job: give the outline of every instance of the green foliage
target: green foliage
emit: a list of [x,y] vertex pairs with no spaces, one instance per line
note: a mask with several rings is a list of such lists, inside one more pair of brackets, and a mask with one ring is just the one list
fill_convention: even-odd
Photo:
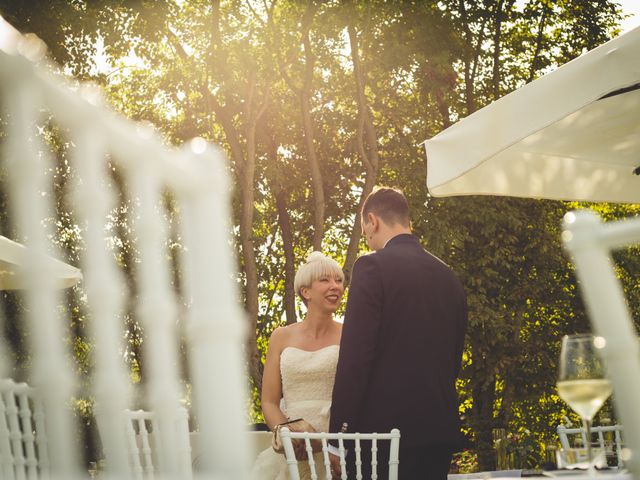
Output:
[[454,473],[464,474],[467,473],[472,473],[477,471],[478,465],[477,454],[472,450],[468,450],[466,449],[461,452],[455,453],[452,460],[451,472]]

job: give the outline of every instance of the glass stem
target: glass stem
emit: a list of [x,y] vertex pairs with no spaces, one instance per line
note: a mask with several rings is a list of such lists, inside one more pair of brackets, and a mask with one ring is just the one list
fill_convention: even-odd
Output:
[[583,423],[586,435],[586,445],[587,451],[588,471],[590,475],[595,474],[595,467],[593,463],[592,453],[592,449],[591,424],[592,423],[591,419],[587,419],[583,418]]

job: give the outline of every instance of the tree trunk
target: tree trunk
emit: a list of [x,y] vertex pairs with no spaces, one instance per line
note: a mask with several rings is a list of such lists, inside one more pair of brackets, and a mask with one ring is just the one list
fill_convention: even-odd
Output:
[[[278,217],[278,226],[281,232],[285,262],[284,273],[284,306],[287,325],[297,322],[296,314],[295,303],[296,292],[294,290],[295,264],[295,258],[294,249],[295,243],[291,219],[287,205],[289,198],[287,191],[279,181],[280,176],[276,176],[271,189],[274,193],[275,200]],[[265,128],[261,129],[264,136],[264,143],[267,145],[266,152],[270,164],[278,166],[277,142],[266,124]]]
[[[512,406],[515,394],[515,389],[512,382],[508,379],[512,378],[512,366],[508,370],[500,372],[505,385],[503,391],[499,410],[496,417],[496,427],[500,427],[507,428],[511,418]],[[517,365],[516,360],[521,354],[522,350],[520,334],[524,320],[524,310],[520,310],[515,313],[515,321],[510,344],[511,357],[515,361],[510,365]],[[527,292],[521,291],[521,298],[525,296]]]
[[437,88],[434,92],[434,98],[436,102],[437,107],[442,119],[443,125],[443,129],[445,129],[452,125],[450,117],[449,105],[446,103],[443,92]]
[[471,418],[471,423],[475,436],[474,443],[478,458],[478,467],[480,471],[491,471],[496,469],[496,460],[493,445],[493,438],[492,431],[495,425],[494,416],[494,411],[496,380],[495,372],[477,349],[477,346],[472,344],[472,356],[475,373],[472,377],[472,398],[473,404]]
[[459,0],[459,5],[464,34],[466,49],[463,61],[464,61],[465,103],[468,116],[476,110],[476,103],[474,85],[480,55],[482,47],[484,41],[486,18],[482,21],[476,38],[474,47],[473,35],[469,27],[468,16],[464,0]]
[[[233,121],[233,114],[227,104],[222,106],[217,97],[212,94],[205,84],[202,90],[222,127],[231,150],[231,157],[240,192],[241,209],[239,230],[242,264],[245,275],[245,308],[248,315],[249,324],[246,348],[249,372],[254,384],[260,390],[262,379],[262,368],[261,357],[257,347],[258,303],[259,299],[257,266],[253,238],[255,170],[256,152],[256,124],[265,111],[268,101],[268,94],[261,105],[255,106],[254,97],[257,80],[253,74],[248,80],[247,94],[244,102],[245,108],[243,112],[236,112],[244,115],[245,123],[244,138],[245,136],[244,149],[240,140],[241,133]],[[212,27],[211,32],[212,49],[208,74],[218,71],[217,65],[227,57],[220,40],[220,16],[219,1],[213,1]],[[224,81],[221,86],[219,95],[224,95],[225,87]]]
[[474,99],[473,76],[471,66],[471,57],[470,52],[472,43],[472,35],[468,25],[468,17],[465,4],[465,0],[459,0],[459,5],[465,40],[466,47],[463,61],[464,61],[465,102],[467,113],[468,115],[475,111]]
[[504,373],[503,377],[504,387],[502,392],[501,405],[495,420],[495,428],[503,428],[507,429],[512,416],[511,415],[514,396],[516,392],[512,382],[509,381],[510,376]]
[[502,22],[503,15],[502,8],[503,0],[498,0],[496,6],[496,10],[494,14],[495,25],[494,36],[493,66],[493,75],[492,79],[493,95],[494,101],[500,97],[500,49]]
[[305,147],[310,169],[314,206],[313,238],[312,243],[314,250],[321,251],[324,231],[325,210],[326,206],[322,175],[316,153],[314,142],[314,134],[310,103],[312,95],[313,81],[313,74],[315,63],[315,57],[311,48],[310,31],[315,11],[314,2],[309,2],[302,19],[302,39],[304,50],[305,62],[302,88],[300,89],[299,96],[304,132]]
[[246,281],[245,290],[245,307],[249,316],[250,326],[246,341],[250,373],[255,385],[261,388],[262,372],[261,356],[257,348],[257,338],[258,304],[259,300],[257,266],[253,238],[254,198],[255,154],[255,125],[251,125],[247,128],[246,143],[247,153],[242,175],[238,180],[240,185],[241,197],[240,238],[241,249]]
[[527,79],[527,83],[533,81],[535,73],[538,69],[537,65],[540,52],[542,48],[542,44],[544,36],[544,27],[545,29],[548,13],[549,13],[547,5],[544,2],[542,5],[542,11],[537,33],[536,39],[535,48],[532,59],[529,69],[529,74]]
[[365,77],[360,59],[357,33],[352,23],[347,26],[351,51],[358,109],[357,146],[360,158],[365,168],[365,181],[355,215],[345,261],[343,268],[345,275],[345,284],[349,283],[352,269],[356,259],[361,236],[361,217],[360,213],[364,202],[373,189],[377,180],[379,165],[378,145],[377,136],[365,94]]
[[294,242],[290,216],[287,207],[287,195],[284,190],[280,189],[275,196],[279,227],[281,231],[283,242],[283,247],[285,258],[284,291],[284,304],[287,324],[291,324],[296,323],[295,297],[296,293],[294,290],[295,264],[294,251]]
[[[310,32],[316,10],[314,2],[308,2],[301,20],[301,38],[304,54],[303,75],[302,86],[298,85],[287,73],[286,66],[281,55],[275,55],[282,78],[291,90],[297,95],[301,112],[305,150],[310,169],[311,185],[313,200],[313,231],[312,246],[314,250],[321,251],[324,232],[324,226],[326,207],[323,179],[315,147],[313,120],[311,114],[311,100],[313,93],[313,75],[316,59],[312,51],[310,37]],[[277,32],[274,37],[274,44],[277,52],[282,49]],[[270,11],[268,18],[268,26],[275,29],[275,24],[273,16]]]
[[473,389],[473,429],[475,433],[475,447],[478,457],[478,467],[480,471],[492,471],[496,469],[496,463],[495,452],[493,446],[493,438],[492,431],[494,427],[493,414],[493,407],[495,399],[495,375],[486,382],[479,382]]

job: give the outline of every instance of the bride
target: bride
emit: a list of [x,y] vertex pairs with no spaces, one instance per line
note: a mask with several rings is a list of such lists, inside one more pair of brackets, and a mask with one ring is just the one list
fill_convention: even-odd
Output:
[[[272,431],[277,425],[293,419],[303,418],[313,426],[316,431],[327,431],[329,426],[329,411],[338,356],[342,325],[333,319],[333,315],[339,306],[344,292],[344,275],[338,263],[319,252],[313,252],[298,270],[294,282],[294,289],[308,309],[304,319],[295,324],[277,328],[271,335],[263,373],[261,404],[266,423]],[[260,453],[252,470],[252,478],[263,480],[280,480],[288,479],[287,465],[283,454],[279,454],[269,448]],[[299,462],[301,478],[309,478],[308,468],[305,462]],[[319,477],[324,477],[320,452],[315,464],[319,466]],[[301,453],[304,445],[296,444],[296,453]]]

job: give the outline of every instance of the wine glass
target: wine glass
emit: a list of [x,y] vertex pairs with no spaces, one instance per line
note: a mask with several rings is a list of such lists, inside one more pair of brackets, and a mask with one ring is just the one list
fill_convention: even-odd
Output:
[[587,457],[590,474],[595,472],[592,460],[591,441],[591,423],[594,416],[611,394],[612,390],[610,382],[606,377],[603,363],[599,351],[604,345],[604,339],[590,334],[580,334],[563,336],[560,358],[559,375],[557,384],[559,396],[581,417],[586,431],[587,445]]

